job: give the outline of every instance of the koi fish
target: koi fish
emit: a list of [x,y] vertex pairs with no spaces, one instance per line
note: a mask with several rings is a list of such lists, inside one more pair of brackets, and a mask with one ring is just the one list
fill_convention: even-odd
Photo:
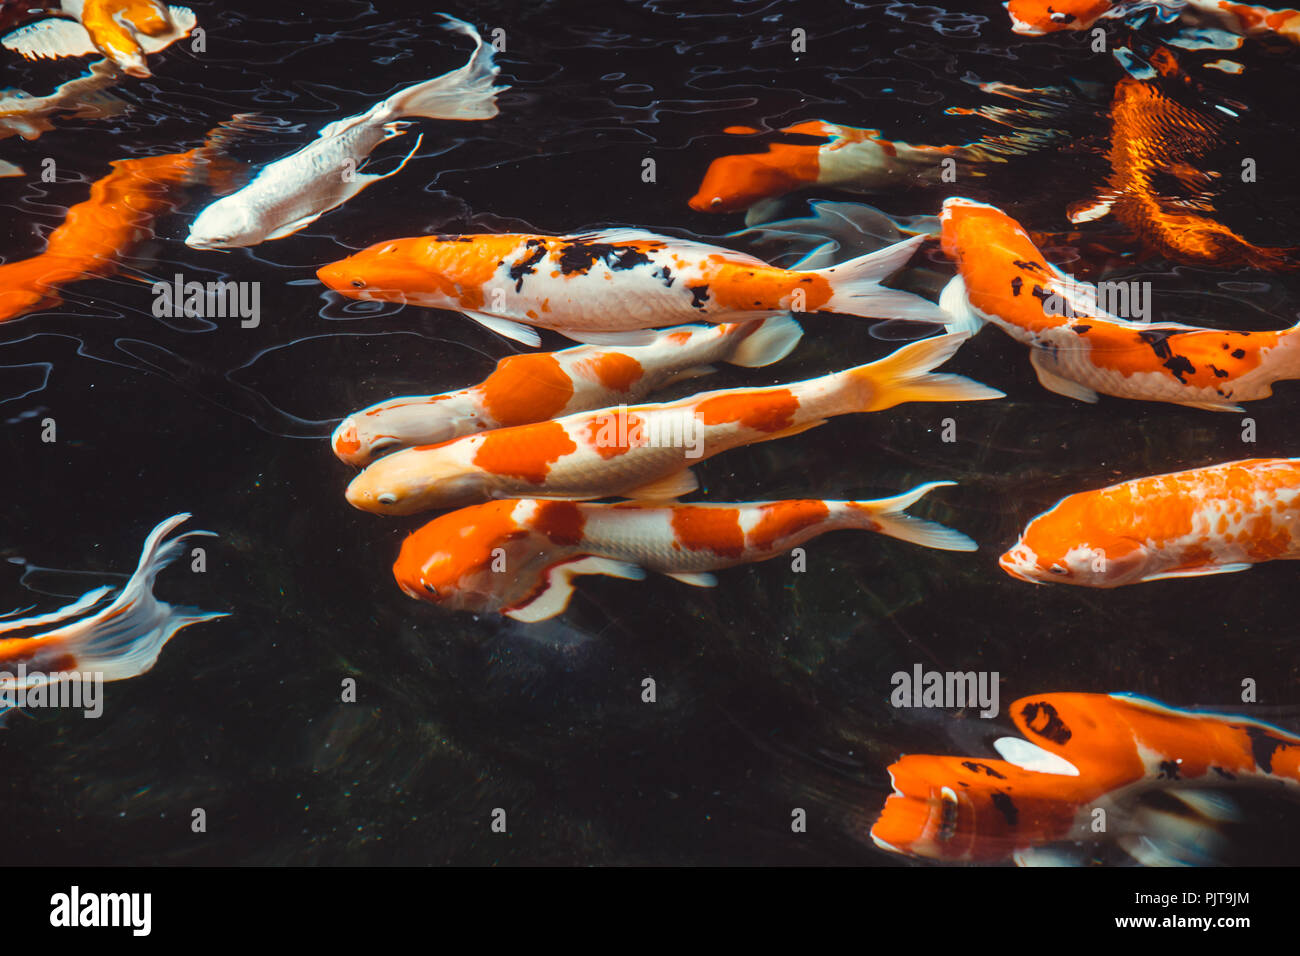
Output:
[[1124,18],[1152,10],[1161,21],[1170,22],[1180,17],[1194,25],[1213,24],[1242,36],[1277,35],[1300,43],[1300,11],[1234,3],[1229,0],[1009,0],[1004,3],[1011,19],[1013,32],[1024,35],[1041,35],[1066,30],[1080,31],[1090,29],[1102,18]]
[[50,234],[45,251],[34,257],[0,265],[0,322],[58,305],[62,300],[58,293],[62,286],[86,278],[115,275],[120,258],[153,235],[154,220],[178,207],[187,187],[204,180],[218,189],[236,177],[240,167],[224,155],[224,150],[248,117],[241,113],[209,134],[204,146],[184,152],[111,162],[112,172],[92,185],[89,199],[70,208],[63,224]]
[[[165,645],[182,627],[228,615],[175,606],[157,600],[152,591],[157,574],[184,552],[185,539],[213,534],[207,531],[192,531],[164,540],[191,515],[182,513],[162,521],[148,536],[135,571],[111,602],[112,587],[94,588],[73,603],[55,611],[25,618],[0,615],[0,634],[11,635],[30,630],[30,635],[0,637],[0,693],[9,698],[20,687],[29,688],[50,683],[50,675],[72,671],[100,675],[104,681],[124,680],[150,671]],[[13,672],[21,666],[27,672],[21,677]]]
[[550,619],[565,610],[572,596],[575,576],[600,574],[641,580],[649,569],[695,587],[716,587],[714,571],[773,558],[823,533],[839,529],[868,530],[940,550],[975,551],[978,545],[960,532],[903,513],[932,489],[955,482],[930,482],[893,498],[868,501],[793,500],[722,504],[648,504],[639,502],[581,504],[570,501],[505,500],[464,508],[439,517],[405,538],[393,571],[398,584],[408,596],[454,610],[499,613],[527,623]]
[[445,14],[445,29],[471,36],[476,46],[468,62],[458,69],[401,90],[360,114],[332,122],[320,130],[316,140],[298,151],[266,166],[245,188],[216,201],[202,211],[192,225],[185,244],[198,249],[222,249],[250,246],[294,234],[374,183],[397,174],[419,149],[420,141],[393,171],[381,175],[358,172],[376,146],[388,139],[405,134],[408,125],[400,117],[415,116],[447,120],[487,120],[497,115],[496,95],[510,88],[493,86],[500,68],[493,62],[493,48],[485,45],[474,26]]
[[15,135],[34,141],[43,133],[52,129],[51,117],[60,112],[69,112],[77,118],[99,118],[117,114],[125,108],[125,103],[103,91],[117,82],[118,75],[115,69],[108,61],[100,60],[91,65],[88,73],[65,82],[48,95],[36,97],[17,89],[0,90],[0,139]]
[[712,326],[687,326],[661,331],[652,344],[613,350],[598,346],[580,346],[556,352],[511,355],[501,360],[493,373],[477,386],[435,395],[398,397],[369,407],[344,419],[332,436],[333,451],[345,463],[364,466],[385,448],[428,445],[491,429],[541,422],[576,412],[632,402],[669,383],[713,372],[709,362],[724,361],[744,367],[762,367],[780,360],[794,348],[803,334],[800,325],[787,315],[755,322]]
[[[968,145],[929,146],[886,140],[879,129],[865,129],[814,120],[784,128],[781,132],[816,137],[827,141],[821,145],[769,144],[765,153],[722,156],[712,161],[697,192],[689,201],[691,208],[701,212],[736,212],[794,191],[820,186],[856,193],[870,193],[906,185],[933,184],[944,181],[945,158],[959,164],[952,170],[964,176],[982,176],[982,164],[1007,162],[1006,156],[1024,153],[1043,143],[1043,135],[1027,130],[1005,137],[990,137]],[[749,127],[728,127],[727,133],[757,133]]]
[[940,302],[953,318],[949,328],[973,333],[988,321],[1030,347],[1030,358],[1040,383],[1049,390],[1084,402],[1097,402],[1098,392],[1122,398],[1173,403],[1213,411],[1242,411],[1237,402],[1268,398],[1275,381],[1300,378],[1300,326],[1278,331],[1222,331],[1169,323],[1130,322],[1098,308],[1096,288],[1075,280],[1047,262],[1020,224],[995,207],[960,198],[946,200],[941,217],[943,250],[957,262],[959,273],[944,290]]
[[542,423],[502,428],[433,445],[404,449],[377,460],[351,481],[346,498],[355,508],[380,514],[403,515],[431,509],[457,507],[496,498],[540,497],[584,500],[615,496],[655,499],[675,498],[698,487],[689,468],[693,463],[743,445],[795,435],[824,423],[829,416],[886,409],[910,401],[970,401],[1003,397],[1001,393],[960,376],[930,373],[955,353],[965,336],[948,334],[909,344],[880,361],[783,387],[718,390],[670,403],[627,406],[583,412]]
[[193,10],[180,6],[169,6],[154,0],[62,0],[61,10],[53,12],[74,19],[53,18],[41,20],[18,29],[0,41],[5,47],[30,59],[75,56],[100,53],[127,75],[143,78],[152,76],[146,62],[146,54],[155,53],[188,35],[197,23]]
[[719,323],[750,321],[792,312],[836,312],[866,317],[904,318],[943,323],[943,312],[928,299],[879,284],[906,264],[926,237],[918,236],[828,268],[806,271],[778,268],[752,256],[719,247],[657,235],[637,229],[618,229],[568,236],[509,234],[414,237],[383,242],[317,270],[323,284],[347,297],[455,310],[499,334],[534,347],[541,343],[535,327],[555,330],[571,338],[596,344],[631,345],[652,343],[655,336],[642,330],[702,320]]
[[[1111,110],[1110,188],[1095,200],[1076,204],[1069,213],[1073,222],[1091,221],[1111,212],[1149,247],[1172,262],[1217,268],[1245,266],[1268,270],[1295,267],[1294,249],[1258,247],[1206,214],[1214,212],[1207,190],[1212,178],[1201,168],[1201,160],[1222,141],[1220,122],[1174,102],[1153,83],[1126,77],[1116,84]],[[1191,199],[1179,200],[1160,195],[1155,183],[1171,175],[1196,194]],[[1152,59],[1165,71],[1178,69],[1168,51],[1162,47]]]
[[1248,459],[1174,473],[1140,478],[1067,497],[1029,523],[1017,543],[1000,558],[1001,568],[1015,578],[1036,583],[1062,583],[1090,587],[1108,588],[1143,582],[1243,571],[1262,561],[1300,558],[1300,459]]
[[[1223,789],[1268,788],[1300,796],[1300,737],[1280,728],[1245,717],[1177,709],[1146,698],[1117,694],[1055,693],[1022,698],[1011,706],[1012,719],[1023,737],[1001,737],[992,744],[1003,759],[906,754],[888,768],[894,789],[870,835],[877,846],[891,852],[934,860],[990,863],[1012,858],[1022,865],[1058,862],[1049,845],[1112,840],[1141,863],[1161,865],[1207,862],[1201,837],[1206,827],[1188,820],[1198,816],[1210,823],[1231,811],[1210,792]],[[1161,818],[1149,814],[1136,826],[1131,807],[1144,796],[1156,793],[1172,798],[1184,813]],[[1094,831],[1095,809],[1107,812],[1108,825],[1103,836]]]

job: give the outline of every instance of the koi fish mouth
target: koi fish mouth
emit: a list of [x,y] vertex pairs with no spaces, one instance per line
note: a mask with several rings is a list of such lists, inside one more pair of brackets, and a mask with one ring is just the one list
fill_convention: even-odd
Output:
[[1026,583],[1039,584],[1044,583],[1034,573],[1037,569],[1037,563],[1034,555],[1022,546],[1012,549],[1003,554],[999,560],[999,566],[1009,575]]

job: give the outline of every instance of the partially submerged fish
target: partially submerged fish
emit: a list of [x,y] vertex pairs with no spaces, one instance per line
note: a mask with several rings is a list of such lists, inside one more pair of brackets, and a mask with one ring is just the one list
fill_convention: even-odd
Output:
[[176,209],[190,186],[202,182],[221,190],[236,178],[241,167],[225,156],[224,150],[244,121],[244,113],[211,132],[204,146],[183,152],[115,161],[109,174],[92,184],[89,199],[70,208],[63,224],[50,234],[45,250],[37,256],[0,265],[0,322],[60,304],[59,290],[65,285],[85,278],[110,276],[118,272],[120,259],[152,235],[155,219]]
[[[971,756],[904,755],[888,769],[894,789],[870,835],[886,851],[940,861],[989,863],[1012,859],[1023,865],[1070,861],[1101,841],[1114,842],[1141,863],[1159,865],[1213,862],[1207,834],[1232,808],[1214,792],[1252,788],[1300,797],[1300,736],[1247,717],[1177,709],[1146,698],[1115,694],[1054,693],[1022,698],[1011,706],[1012,720],[1024,737],[1001,737],[993,743],[1002,760]],[[1135,814],[1139,801],[1154,792],[1172,801],[1164,812]]]
[[498,429],[429,446],[404,449],[377,460],[351,481],[346,498],[356,508],[381,514],[402,515],[475,503],[496,498],[535,497],[582,499],[622,496],[654,500],[673,498],[694,490],[698,484],[688,468],[696,462],[740,446],[795,435],[821,424],[830,416],[882,410],[910,401],[968,401],[1003,397],[1001,393],[960,376],[931,373],[954,353],[965,337],[949,334],[911,343],[880,361],[782,387],[729,389],[705,393],[671,403],[624,406],[574,414],[548,422]]
[[945,317],[937,305],[919,296],[883,286],[880,282],[905,266],[925,237],[917,236],[869,254],[818,270],[783,269],[736,251],[628,228],[569,236],[510,234],[414,237],[383,242],[317,270],[326,286],[352,298],[393,302],[458,311],[501,335],[536,347],[541,339],[533,327],[557,330],[568,337],[600,344],[642,344],[655,338],[644,330],[702,320],[721,323],[749,321],[791,312],[835,312],[859,316],[943,322]]
[[712,372],[709,362],[722,361],[745,367],[762,367],[780,360],[797,345],[803,330],[791,317],[781,316],[749,323],[711,326],[688,326],[660,331],[653,343],[614,350],[599,346],[578,346],[560,351],[510,355],[500,361],[492,374],[474,387],[432,395],[399,397],[379,403],[347,417],[332,434],[334,454],[349,464],[365,465],[386,448],[434,444],[490,429],[540,422],[579,411],[637,401],[666,384]]
[[0,140],[16,134],[27,140],[35,140],[44,132],[54,129],[50,119],[57,113],[66,112],[77,118],[97,118],[111,116],[122,111],[126,104],[103,91],[117,82],[118,73],[106,59],[93,62],[86,74],[66,81],[51,93],[44,96],[32,96],[24,91],[15,89],[0,91]]
[[1001,568],[1013,577],[1033,583],[1058,583],[1107,589],[1137,583],[1243,571],[1262,561],[1300,558],[1300,459],[1248,459],[1169,474],[1138,478],[1103,488],[1070,495],[1029,523],[1017,543],[1000,558]]
[[[167,541],[167,537],[191,515],[177,514],[157,525],[147,538],[135,572],[111,601],[112,587],[93,589],[71,604],[53,612],[22,618],[0,615],[0,634],[10,635],[29,630],[29,635],[0,637],[0,690],[8,698],[20,687],[28,689],[58,680],[60,673],[74,672],[108,681],[128,679],[151,670],[165,644],[184,626],[227,615],[171,605],[157,600],[152,589],[157,573],[183,553],[186,539],[213,533],[205,531],[186,532]],[[24,672],[21,681],[17,671],[20,665]]]
[[[1277,331],[1232,331],[1122,319],[1100,306],[1097,288],[1075,280],[1047,262],[1021,225],[993,206],[953,197],[944,203],[942,244],[946,254],[957,261],[959,271],[939,300],[952,318],[952,328],[973,333],[988,321],[1030,347],[1030,358],[1041,385],[1052,391],[1084,402],[1096,402],[1100,393],[1131,399],[1168,402],[1212,411],[1241,412],[1239,402],[1268,398],[1276,381],[1300,378],[1300,325]],[[1107,297],[1128,303],[1141,293],[1115,282]]]
[[868,501],[793,500],[720,504],[577,503],[572,501],[506,500],[465,508],[437,518],[405,539],[393,571],[398,584],[407,595],[453,610],[500,613],[520,621],[535,622],[555,617],[568,606],[577,576],[599,574],[640,580],[648,569],[700,588],[716,586],[714,571],[773,558],[821,534],[838,529],[868,530],[941,550],[974,551],[976,543],[952,529],[907,515],[904,510],[936,487],[955,483],[943,481],[924,484],[897,497]]
[[[1215,268],[1244,266],[1267,270],[1297,267],[1296,249],[1259,247],[1213,218],[1211,175],[1204,170],[1204,159],[1222,140],[1222,120],[1181,105],[1162,92],[1157,82],[1124,77],[1116,84],[1111,109],[1111,144],[1108,157],[1112,170],[1106,191],[1096,199],[1075,204],[1070,213],[1074,222],[1091,221],[1111,212],[1152,250],[1173,262]],[[1156,182],[1172,175],[1189,193],[1184,198],[1165,195]],[[1178,70],[1167,50],[1162,47],[1152,59],[1167,69]]]
[[399,91],[363,113],[333,122],[319,130],[317,139],[300,150],[268,165],[246,187],[211,204],[198,215],[191,228],[185,244],[198,249],[220,249],[250,246],[294,234],[377,181],[396,174],[419,148],[419,141],[398,167],[385,175],[359,172],[373,149],[383,141],[404,134],[409,124],[399,121],[403,117],[417,116],[445,120],[487,120],[497,115],[496,95],[510,88],[493,86],[500,68],[493,62],[493,47],[486,45],[472,25],[447,15],[445,28],[472,37],[476,45],[469,61],[456,70]]
[[155,0],[62,0],[61,10],[53,11],[75,19],[52,18],[41,20],[18,29],[0,41],[7,48],[29,58],[76,56],[101,53],[120,70],[132,76],[146,78],[152,75],[146,63],[146,55],[157,52],[188,35],[197,23],[194,13],[187,7],[166,5]]
[[1236,3],[1231,0],[1007,0],[1003,5],[1008,11],[1014,32],[1024,35],[1042,35],[1066,30],[1077,31],[1089,30],[1101,19],[1130,17],[1151,13],[1164,22],[1180,19],[1193,26],[1216,26],[1242,36],[1280,36],[1300,43],[1300,10],[1274,8]]
[[[1046,134],[1025,130],[1006,137],[990,137],[965,145],[927,146],[884,139],[880,130],[858,128],[815,119],[784,128],[780,132],[817,137],[826,141],[822,145],[770,143],[764,153],[729,155],[713,160],[689,206],[700,212],[732,212],[748,209],[756,204],[798,190],[819,186],[857,193],[869,193],[911,185],[954,181],[946,176],[981,176],[986,163],[1006,163],[1007,157],[1027,152],[1048,140]],[[729,128],[727,132],[757,132],[748,128]]]

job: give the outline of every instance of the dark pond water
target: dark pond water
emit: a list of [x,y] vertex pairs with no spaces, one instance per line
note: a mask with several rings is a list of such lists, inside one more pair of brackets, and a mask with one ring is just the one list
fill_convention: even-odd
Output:
[[[1259,682],[1258,717],[1300,730],[1295,568],[1280,561],[1240,574],[1103,591],[1028,586],[1000,572],[996,561],[1029,519],[1074,490],[1236,458],[1296,455],[1300,385],[1250,407],[1259,440],[1243,445],[1241,417],[1110,398],[1088,407],[1039,388],[1021,346],[990,330],[946,367],[1008,392],[1007,400],[849,416],[794,438],[729,452],[699,467],[706,500],[879,497],[937,478],[959,481],[915,510],[975,537],[976,554],[928,551],[882,537],[841,532],[809,545],[807,574],[780,560],[723,572],[718,589],[587,577],[565,616],[540,627],[445,612],[402,595],[389,571],[401,539],[421,521],[363,515],[342,499],[352,471],[332,457],[326,437],[344,414],[394,394],[435,392],[476,383],[515,347],[452,312],[349,304],[317,283],[314,268],[387,237],[520,228],[560,234],[612,223],[712,237],[743,227],[742,215],[708,216],[686,206],[711,159],[750,145],[722,129],[828,119],[917,143],[965,142],[993,128],[942,110],[990,104],[977,81],[1037,87],[1081,80],[1064,141],[968,186],[892,190],[866,199],[892,215],[933,215],[952,190],[999,205],[1037,231],[1065,231],[1064,208],[1103,184],[1107,91],[1123,71],[1079,36],[1015,37],[997,2],[957,4],[614,1],[448,6],[445,11],[506,35],[500,117],[484,123],[421,122],[423,148],[406,168],[291,238],[225,254],[190,250],[181,241],[208,196],[198,189],[116,276],[69,286],[64,305],[0,325],[0,453],[7,464],[0,555],[85,574],[66,576],[0,563],[0,605],[48,609],[133,566],[149,528],[177,511],[217,534],[203,575],[179,564],[160,576],[159,595],[231,616],[181,631],[149,674],[110,686],[102,719],[44,712],[12,716],[0,738],[7,863],[361,864],[902,863],[865,837],[890,788],[885,768],[903,752],[982,753],[1011,726],[963,712],[892,709],[890,674],[913,668],[998,671],[1001,701],[1048,691],[1137,692],[1178,706],[1238,707],[1243,678]],[[62,119],[38,140],[5,139],[3,157],[33,172],[52,157],[59,176],[0,179],[4,261],[32,256],[113,159],[190,149],[232,113],[259,111],[269,120],[234,153],[260,165],[300,147],[324,124],[465,61],[468,43],[443,31],[427,3],[193,3],[208,40],[204,54],[177,45],[150,58],[155,77],[115,88],[130,108],[113,119]],[[1249,105],[1228,152],[1257,158],[1260,181],[1223,190],[1224,220],[1260,244],[1287,244],[1300,228],[1292,119],[1300,56],[1284,44],[1251,43],[1227,55],[1247,65],[1241,77],[1197,71],[1211,92]],[[1293,275],[1203,270],[1115,256],[1075,270],[1152,281],[1159,318],[1229,328],[1279,328],[1300,318],[1300,281]],[[809,318],[802,345],[777,367],[720,370],[710,388],[799,380],[879,357],[894,348],[852,317]],[[176,275],[261,283],[262,323],[155,318],[147,282]],[[1300,846],[1295,814],[1268,805],[1233,851],[1238,862],[1296,862]],[[7,85],[48,91],[85,61],[30,63],[5,55]],[[952,271],[936,252],[914,280],[934,293]],[[410,136],[376,151],[386,170],[409,146]],[[791,833],[791,807],[808,808],[808,833]],[[496,807],[508,810],[508,835],[488,829]],[[790,30],[807,30],[808,53],[791,53]],[[341,681],[356,678],[358,702],[340,702]],[[202,807],[209,831],[191,833],[191,810]],[[39,440],[44,418],[57,420],[57,442]],[[941,419],[952,416],[958,441],[940,441]],[[641,702],[644,678],[657,681],[658,702]],[[656,182],[642,181],[643,159],[656,160]]]

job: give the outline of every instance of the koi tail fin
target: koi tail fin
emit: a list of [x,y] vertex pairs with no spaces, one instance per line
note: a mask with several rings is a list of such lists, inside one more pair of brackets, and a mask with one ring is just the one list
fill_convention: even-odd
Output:
[[940,323],[946,322],[945,315],[938,305],[915,294],[885,287],[881,281],[903,268],[919,246],[930,237],[918,235],[876,251],[812,273],[825,279],[831,287],[832,296],[821,310],[871,318],[902,319]]
[[[130,678],[151,670],[165,644],[184,626],[227,615],[171,605],[157,600],[151,590],[158,572],[181,555],[186,538],[213,533],[204,531],[189,532],[165,541],[166,536],[191,516],[184,514],[175,515],[156,526],[147,538],[137,568],[116,598],[93,614],[44,633],[0,642],[0,658],[8,669],[21,661],[32,672],[71,671],[100,674],[105,682]],[[5,631],[65,620],[94,605],[106,594],[105,589],[96,589],[61,611],[17,621],[6,621]]]
[[462,33],[474,39],[476,47],[469,61],[458,69],[402,90],[383,101],[370,112],[382,123],[403,116],[418,116],[447,120],[485,120],[497,116],[496,96],[510,87],[493,85],[500,69],[493,61],[494,47],[485,44],[476,29],[468,23],[447,15],[446,29]]
[[950,333],[925,339],[904,346],[882,360],[854,368],[841,373],[858,391],[851,400],[856,411],[867,412],[884,410],[907,402],[968,401],[1002,398],[1004,393],[959,375],[937,374],[930,371],[948,360],[968,337],[965,333]]
[[946,324],[949,332],[973,336],[983,328],[986,320],[976,312],[970,304],[963,278],[959,273],[946,284],[940,295],[939,305],[947,317]]
[[726,361],[730,364],[743,367],[754,368],[767,366],[783,359],[797,346],[803,335],[803,327],[789,315],[782,315],[739,325],[733,334],[744,338]]
[[974,551],[978,549],[977,543],[964,534],[940,524],[928,521],[906,514],[905,510],[935,488],[954,485],[954,481],[936,481],[923,484],[905,493],[889,498],[847,503],[851,511],[864,514],[870,522],[871,530],[925,547],[953,551]]

